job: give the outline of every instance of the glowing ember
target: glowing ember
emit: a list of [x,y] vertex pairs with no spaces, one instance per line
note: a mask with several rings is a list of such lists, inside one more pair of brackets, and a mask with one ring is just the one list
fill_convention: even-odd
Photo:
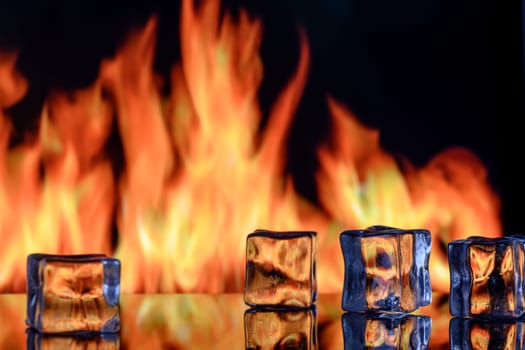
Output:
[[[408,165],[401,171],[392,157],[379,148],[379,132],[364,127],[340,104],[332,99],[328,100],[334,123],[332,142],[319,149],[320,168],[316,177],[321,209],[309,203],[296,192],[291,178],[284,175],[286,137],[306,80],[309,62],[307,39],[300,33],[300,56],[296,71],[274,104],[263,132],[258,131],[261,121],[257,93],[262,77],[262,63],[258,53],[261,36],[261,23],[242,12],[235,22],[228,14],[219,22],[219,2],[203,1],[197,10],[191,0],[183,0],[180,35],[182,62],[171,69],[171,95],[162,95],[162,78],[153,71],[157,24],[155,16],[142,28],[132,33],[114,57],[101,62],[99,76],[90,87],[72,92],[52,91],[43,108],[38,138],[30,138],[19,148],[8,148],[12,128],[5,110],[24,97],[29,83],[15,71],[16,53],[0,53],[0,235],[3,272],[0,276],[0,291],[23,291],[25,287],[25,257],[35,251],[53,254],[102,253],[118,257],[123,263],[122,278],[123,292],[207,292],[242,291],[244,279],[245,236],[257,228],[281,231],[304,230],[318,231],[318,283],[320,292],[340,292],[343,279],[343,264],[338,238],[342,229],[361,228],[378,224],[400,227],[421,227],[432,231],[435,250],[431,255],[431,275],[434,287],[448,292],[448,271],[445,252],[439,249],[439,243],[474,234],[501,235],[497,199],[488,186],[485,169],[474,155],[463,149],[452,149],[440,154],[422,169],[414,169]],[[113,123],[117,124],[124,151],[124,170],[117,176],[104,149]],[[115,221],[118,231],[117,249],[112,251],[111,225]]]

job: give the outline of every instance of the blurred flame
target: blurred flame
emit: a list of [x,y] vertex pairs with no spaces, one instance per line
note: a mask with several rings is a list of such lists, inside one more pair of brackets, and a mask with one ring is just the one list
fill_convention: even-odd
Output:
[[394,158],[380,148],[378,132],[361,125],[350,111],[330,97],[328,101],[333,119],[333,142],[319,149],[321,168],[317,175],[320,201],[331,217],[342,223],[344,227],[367,227],[379,223],[390,226],[405,228],[426,228],[432,233],[432,250],[429,264],[433,290],[449,293],[449,274],[446,249],[441,248],[452,240],[463,238],[481,232],[483,236],[490,237],[502,236],[499,215],[499,200],[489,186],[486,170],[474,154],[463,148],[451,148],[440,153],[421,169],[415,169],[407,162],[403,173]]
[[[406,228],[426,228],[432,232],[434,245],[430,263],[434,289],[448,292],[447,254],[440,246],[448,241],[473,234],[501,236],[498,200],[488,185],[486,170],[473,154],[463,149],[445,150],[420,169],[414,169],[407,161],[402,170],[393,158],[380,148],[378,131],[364,127],[346,108],[332,98],[328,100],[333,120],[332,139],[319,149],[320,168],[316,176],[321,209],[308,202],[296,192],[291,178],[284,173],[287,134],[307,77],[309,56],[306,36],[300,31],[300,53],[296,71],[274,104],[264,130],[258,131],[261,118],[256,94],[263,75],[262,61],[258,53],[262,30],[260,21],[242,11],[236,21],[227,12],[219,22],[220,2],[203,0],[197,10],[192,0],[183,0],[180,32],[182,59],[171,71],[171,95],[161,95],[163,80],[153,70],[158,20],[153,16],[144,27],[133,32],[114,57],[102,61],[98,78],[90,87],[72,92],[51,91],[43,108],[38,136],[15,148],[9,147],[11,128],[6,110],[25,96],[29,84],[15,69],[17,53],[0,53],[0,233],[3,268],[0,277],[0,291],[23,291],[25,287],[25,258],[29,253],[42,252],[51,254],[106,253],[122,259],[122,292],[207,292],[242,291],[244,278],[245,236],[257,228],[276,230],[311,230],[319,232],[318,283],[320,292],[340,292],[343,278],[343,267],[338,238],[341,230],[380,224]],[[124,152],[124,171],[117,177],[105,148],[114,123],[118,129]],[[112,221],[116,221],[119,236],[116,251],[111,248]]]

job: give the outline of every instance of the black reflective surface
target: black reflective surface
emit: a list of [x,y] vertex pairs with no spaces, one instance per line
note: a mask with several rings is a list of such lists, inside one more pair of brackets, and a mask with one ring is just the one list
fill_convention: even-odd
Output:
[[[122,327],[117,339],[98,338],[76,339],[51,337],[46,338],[26,332],[25,318],[26,298],[25,294],[0,294],[0,349],[26,349],[29,342],[33,349],[82,349],[89,345],[91,349],[246,349],[248,340],[266,339],[261,349],[273,348],[279,341],[284,349],[287,345],[308,349],[345,349],[345,341],[349,343],[348,334],[343,334],[343,320],[347,317],[341,308],[341,294],[321,294],[313,309],[280,312],[251,309],[243,303],[243,294],[233,294],[206,295],[192,294],[157,294],[145,295],[137,294],[121,296],[121,313]],[[417,311],[414,315],[424,315],[430,317],[432,325],[428,349],[449,349],[449,325],[451,317],[448,311],[447,296],[434,295],[433,304]],[[276,335],[275,341],[268,338],[266,331]]]

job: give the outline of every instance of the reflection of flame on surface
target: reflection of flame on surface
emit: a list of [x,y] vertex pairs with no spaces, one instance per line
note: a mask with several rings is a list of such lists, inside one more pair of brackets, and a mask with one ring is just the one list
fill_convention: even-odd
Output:
[[251,309],[246,311],[244,317],[246,350],[251,350],[258,349],[262,350],[271,349],[303,349],[307,350],[316,349],[317,337],[316,313],[315,309],[299,310],[279,310]]
[[[34,251],[55,254],[102,253],[115,255],[123,261],[123,291],[169,292],[180,291],[208,292],[241,291],[243,286],[245,235],[257,228],[280,230],[314,230],[319,232],[318,279],[320,292],[339,292],[342,284],[343,272],[338,236],[342,228],[360,228],[377,224],[406,228],[423,227],[433,232],[434,246],[430,264],[434,288],[448,291],[448,271],[445,254],[439,244],[475,233],[501,235],[497,201],[487,183],[486,171],[475,156],[463,149],[452,149],[439,154],[420,170],[405,164],[403,173],[392,157],[380,148],[378,131],[365,128],[337,100],[327,99],[334,122],[331,141],[319,149],[320,168],[316,176],[321,208],[316,208],[296,192],[291,178],[284,175],[286,137],[306,79],[309,59],[306,37],[300,34],[300,56],[296,71],[274,104],[263,132],[258,131],[261,117],[257,100],[257,92],[262,76],[262,64],[258,52],[261,36],[261,23],[242,12],[236,22],[228,14],[219,22],[219,2],[203,1],[197,10],[191,0],[183,0],[180,29],[182,61],[171,70],[171,94],[162,96],[163,79],[152,70],[158,21],[153,16],[143,28],[132,33],[114,57],[102,61],[98,78],[90,87],[70,92],[54,91],[48,96],[42,114],[39,135],[14,148],[8,146],[12,130],[6,110],[25,95],[29,83],[15,70],[16,54],[0,53],[0,231],[3,271],[0,275],[0,291],[23,291],[25,283],[25,257]],[[117,124],[124,151],[124,170],[118,177],[113,173],[110,158],[105,149],[113,123]],[[116,251],[111,248],[111,227],[114,220],[117,225],[119,236]]]
[[[82,349],[114,349],[115,340],[118,348],[127,350],[146,349],[246,349],[245,344],[247,337],[255,337],[255,334],[246,334],[246,324],[243,316],[246,309],[241,293],[216,295],[206,294],[126,294],[121,297],[121,330],[116,339],[109,334],[104,335],[107,341],[98,342],[84,341]],[[308,341],[312,340],[310,333],[316,333],[316,318],[322,321],[325,326],[332,328],[334,332],[326,332],[324,325],[320,330],[324,340],[333,344],[328,349],[342,349],[343,343],[339,309],[340,299],[327,295],[331,299],[321,298],[317,315],[306,310],[290,312],[297,315],[291,329],[301,326],[308,330]],[[26,337],[23,319],[25,312],[25,296],[21,294],[15,295],[1,294],[0,299],[0,314],[6,318],[0,329],[0,349],[25,349]],[[285,327],[292,320],[288,319],[274,324],[285,334],[290,333],[290,327]],[[64,342],[75,339],[62,336]],[[27,334],[28,339],[34,338],[32,334]],[[264,341],[268,339],[256,338]],[[76,338],[79,344],[81,339]],[[52,345],[58,345],[57,341]]]
[[474,349],[478,350],[489,349],[490,335],[489,331],[486,329],[478,327],[475,327],[475,328],[471,330],[470,337],[470,342],[473,348]]
[[386,347],[393,347],[399,344],[399,327],[392,330],[386,329],[385,325],[383,322],[376,320],[368,320],[366,323],[364,339],[365,339],[365,346],[373,348],[385,346]]
[[[216,295],[208,294],[122,294],[120,316],[122,325],[119,342],[122,349],[245,349],[244,343],[246,338],[243,314],[247,310],[241,293]],[[0,349],[24,349],[26,342],[26,336],[23,324],[26,304],[26,297],[22,294],[0,294],[0,319],[4,320],[0,329]],[[340,294],[322,294],[316,304],[317,308],[318,339],[319,349],[344,349],[344,336],[342,326],[342,312],[340,308]],[[429,349],[449,349],[448,333],[450,317],[447,303],[440,305],[436,302],[419,310],[415,313],[432,317],[432,326]],[[503,337],[509,345],[524,337],[523,328],[517,328],[511,327],[497,329],[504,330],[508,337]],[[471,333],[464,336],[472,339],[476,336],[473,332],[476,328],[467,328]],[[442,295],[435,294],[434,301],[439,301]]]
[[523,340],[522,321],[507,321],[499,320],[484,324],[481,322],[472,322],[469,331],[470,333],[468,338],[470,341],[471,348],[475,350],[486,350],[495,348],[504,349],[514,349],[523,347]]

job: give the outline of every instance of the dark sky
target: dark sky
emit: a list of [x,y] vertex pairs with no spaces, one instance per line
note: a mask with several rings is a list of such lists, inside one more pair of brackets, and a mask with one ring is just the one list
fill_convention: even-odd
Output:
[[[347,104],[363,122],[380,130],[382,146],[393,154],[406,157],[420,166],[448,146],[461,145],[473,150],[487,166],[493,186],[502,197],[505,233],[525,233],[521,201],[525,196],[525,182],[516,167],[524,157],[520,124],[524,118],[523,93],[523,64],[521,7],[519,1],[476,0],[401,0],[231,0],[228,5],[244,4],[264,20],[263,58],[266,72],[260,95],[262,105],[266,109],[297,64],[297,24],[301,24],[307,32],[312,52],[312,68],[306,90],[290,138],[290,170],[297,174],[316,167],[314,151],[317,144],[327,136],[328,124],[325,97],[328,92]],[[19,0],[15,2],[0,1],[0,46],[22,48],[19,67],[32,83],[29,96],[13,110],[19,130],[31,125],[31,116],[37,115],[47,89],[54,85],[70,88],[88,84],[95,76],[99,57],[110,55],[131,25],[143,21],[153,9],[162,15],[157,68],[165,71],[177,58],[178,2],[157,0],[148,2],[106,1],[99,0],[87,2]],[[303,192],[313,196],[313,178],[302,177],[298,185]]]

